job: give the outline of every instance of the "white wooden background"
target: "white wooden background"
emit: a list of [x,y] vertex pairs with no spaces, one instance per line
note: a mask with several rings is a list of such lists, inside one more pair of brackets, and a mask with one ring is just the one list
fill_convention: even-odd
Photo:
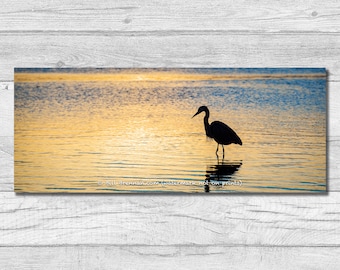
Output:
[[[340,112],[340,2],[336,0],[283,1],[275,0],[220,0],[172,1],[102,0],[18,1],[2,0],[0,6],[0,252],[0,269],[248,269],[340,269]],[[297,67],[325,67],[329,70],[328,97],[328,194],[324,195],[168,195],[16,195],[13,191],[13,67]]]

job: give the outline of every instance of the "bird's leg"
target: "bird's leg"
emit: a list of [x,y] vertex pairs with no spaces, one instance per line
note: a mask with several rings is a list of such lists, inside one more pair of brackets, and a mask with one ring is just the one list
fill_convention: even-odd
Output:
[[223,151],[223,156],[222,160],[224,160],[224,156],[225,152],[224,149],[224,145],[222,145]]
[[216,155],[218,158],[218,154],[219,144],[217,144]]

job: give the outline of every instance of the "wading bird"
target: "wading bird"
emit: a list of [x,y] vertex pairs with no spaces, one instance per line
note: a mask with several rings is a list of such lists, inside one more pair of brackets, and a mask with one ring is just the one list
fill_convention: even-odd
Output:
[[201,113],[201,112],[205,112],[204,123],[205,131],[207,136],[214,139],[217,143],[216,156],[219,148],[219,144],[221,144],[223,149],[223,158],[224,156],[224,145],[228,145],[233,143],[237,144],[242,145],[242,141],[241,140],[234,130],[232,129],[227,125],[219,121],[215,121],[210,124],[209,124],[208,120],[209,116],[209,109],[205,106],[200,106],[197,112],[192,118]]

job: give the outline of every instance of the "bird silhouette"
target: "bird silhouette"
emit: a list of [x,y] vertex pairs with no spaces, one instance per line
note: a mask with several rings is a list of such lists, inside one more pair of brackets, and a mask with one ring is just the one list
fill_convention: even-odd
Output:
[[242,145],[242,142],[240,138],[232,128],[222,122],[218,121],[214,121],[210,125],[208,121],[210,113],[208,108],[205,106],[200,106],[197,112],[192,118],[201,113],[201,112],[205,112],[204,120],[204,124],[205,130],[207,136],[214,139],[217,143],[216,155],[218,156],[219,145],[221,144],[223,149],[223,159],[224,157],[224,145],[228,145],[233,143],[236,144]]

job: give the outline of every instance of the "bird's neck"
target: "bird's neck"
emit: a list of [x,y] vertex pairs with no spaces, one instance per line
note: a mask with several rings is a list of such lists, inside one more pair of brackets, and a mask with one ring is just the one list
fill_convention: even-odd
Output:
[[208,137],[212,137],[211,130],[208,120],[209,116],[209,111],[204,112],[206,113],[204,119],[204,125],[206,133],[206,134]]

